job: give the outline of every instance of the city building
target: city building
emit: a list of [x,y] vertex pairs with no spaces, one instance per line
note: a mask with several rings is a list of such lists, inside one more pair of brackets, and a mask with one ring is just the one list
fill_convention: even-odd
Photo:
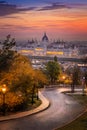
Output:
[[28,43],[24,46],[20,47],[22,48],[19,47],[17,48],[19,52],[23,54],[24,55],[40,56],[49,56],[53,57],[51,56],[66,57],[74,57],[78,56],[78,48],[75,46],[73,47],[69,45],[67,45],[67,42],[62,41],[64,40],[59,40],[55,41],[54,39],[54,41],[50,40],[49,39],[46,33],[45,32],[41,40],[41,41],[34,40],[32,39],[33,40],[28,40]]

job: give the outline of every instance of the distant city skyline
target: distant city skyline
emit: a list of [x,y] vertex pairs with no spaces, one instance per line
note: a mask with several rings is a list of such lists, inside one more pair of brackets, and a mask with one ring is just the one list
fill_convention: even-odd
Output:
[[5,0],[7,1],[0,0],[0,40],[4,38],[9,34],[10,34],[18,40],[27,40],[30,38],[34,38],[42,40],[41,39],[43,35],[45,31],[50,39],[61,39],[70,41],[72,40],[87,41],[87,0]]

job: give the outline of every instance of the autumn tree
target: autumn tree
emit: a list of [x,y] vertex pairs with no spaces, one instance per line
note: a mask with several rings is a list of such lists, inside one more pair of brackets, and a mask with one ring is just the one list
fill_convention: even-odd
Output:
[[[12,48],[15,44],[14,39],[11,39],[10,35],[8,35],[7,38],[3,44],[2,50],[0,56],[0,62],[1,60],[0,69],[0,85],[6,84],[8,87],[9,89],[8,96],[9,94],[8,98],[9,100],[9,96],[13,97],[15,100],[11,100],[14,102],[16,99],[16,102],[14,103],[10,102],[15,106],[18,105],[19,102],[20,106],[22,102],[27,103],[29,101],[33,103],[34,101],[34,96],[36,96],[38,100],[38,89],[39,87],[47,82],[46,77],[40,70],[35,70],[32,68],[30,60],[28,59],[29,58],[20,54],[15,51],[12,50]],[[20,101],[19,99],[20,94],[22,97]],[[19,100],[18,103],[17,102],[17,100]],[[13,107],[10,105],[9,105],[9,106]]]
[[30,93],[32,85],[31,86],[32,78],[34,71],[28,58],[19,54],[18,54],[16,58],[14,60],[10,70],[12,72],[14,79],[12,81],[11,86],[11,90],[14,91],[20,91],[22,94],[23,95],[26,97],[26,101],[28,97],[29,92]]
[[28,58],[24,56],[23,56],[16,52],[12,50],[12,48],[15,44],[15,42],[13,38],[12,40],[9,34],[6,39],[3,43],[3,45],[0,56],[0,83],[1,87],[4,83],[5,84],[8,86],[10,95],[13,94],[13,95],[17,95],[19,96],[21,94],[23,98],[22,97],[23,101],[21,102],[27,102],[28,98],[32,91],[32,78],[34,73],[35,73]]
[[33,86],[32,91],[32,104],[33,102],[34,95],[35,93],[38,100],[38,89],[44,86],[45,83],[46,85],[48,81],[46,75],[40,70],[35,69],[32,77],[32,82]]

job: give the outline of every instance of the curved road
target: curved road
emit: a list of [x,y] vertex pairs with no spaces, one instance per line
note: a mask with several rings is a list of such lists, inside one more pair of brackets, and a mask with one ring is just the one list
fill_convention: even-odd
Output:
[[1,122],[0,123],[0,130],[52,130],[65,124],[73,119],[83,111],[84,109],[80,104],[75,101],[69,96],[65,95],[61,93],[56,89],[52,90],[51,89],[47,89],[47,90],[42,91],[43,95],[47,97],[50,101],[51,103],[50,107],[46,110],[42,112],[38,113],[34,115],[29,116],[17,119]]

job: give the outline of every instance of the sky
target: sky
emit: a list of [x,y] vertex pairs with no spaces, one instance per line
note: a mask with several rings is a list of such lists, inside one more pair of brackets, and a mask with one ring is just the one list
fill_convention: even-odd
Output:
[[42,40],[41,39],[43,35],[45,31],[50,39],[58,39],[71,41],[69,40],[76,40],[83,41],[87,40],[87,0],[5,0],[7,1],[0,0],[0,39],[4,39],[8,34],[10,34],[18,40],[24,41],[25,40],[27,41],[28,39],[33,38],[40,40]]

